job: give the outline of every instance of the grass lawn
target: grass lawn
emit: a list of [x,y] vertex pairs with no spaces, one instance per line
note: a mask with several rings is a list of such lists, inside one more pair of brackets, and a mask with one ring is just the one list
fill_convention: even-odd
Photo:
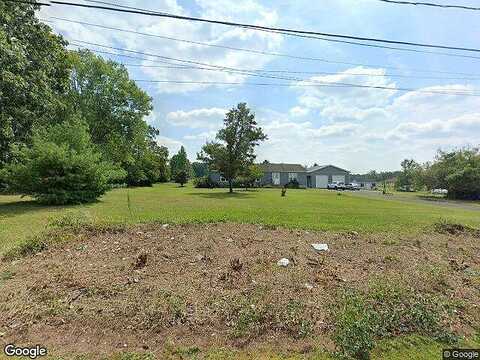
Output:
[[322,190],[288,190],[287,197],[281,198],[279,189],[264,189],[248,191],[239,190],[233,194],[229,194],[226,189],[195,189],[191,185],[181,188],[174,184],[160,184],[150,188],[117,189],[108,193],[97,203],[85,205],[56,207],[38,205],[27,198],[16,196],[0,196],[0,254],[28,236],[42,231],[48,223],[50,219],[68,211],[85,211],[101,222],[114,223],[132,223],[156,221],[169,223],[209,222],[231,221],[235,222],[267,224],[298,228],[333,231],[386,232],[390,231],[415,232],[441,219],[445,219],[475,226],[480,226],[480,212],[465,209],[440,207],[433,204],[424,204],[410,203],[389,199],[360,197],[349,193],[340,193]]

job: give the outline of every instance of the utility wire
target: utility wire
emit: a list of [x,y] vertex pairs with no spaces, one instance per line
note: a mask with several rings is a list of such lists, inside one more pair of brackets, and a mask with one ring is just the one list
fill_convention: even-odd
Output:
[[[138,57],[117,53],[98,50],[71,43],[70,45],[83,49],[86,49],[96,53],[111,55],[145,61],[149,62],[166,64],[168,65],[156,65],[140,64],[120,63],[127,67],[158,68],[172,69],[203,70],[208,70],[204,68],[196,66],[176,64],[161,60],[159,61],[154,60],[143,57]],[[346,72],[347,75],[355,76],[376,77],[389,77],[421,79],[444,80],[476,81],[480,81],[480,77],[453,77],[419,76],[396,74],[368,74],[364,73]],[[247,72],[270,73],[304,74],[315,75],[338,75],[338,72],[314,71],[299,71],[284,69],[241,69],[241,71]],[[209,70],[216,70],[218,69],[207,69]]]
[[467,10],[480,11],[480,7],[475,7],[464,5],[460,5],[442,4],[426,2],[412,2],[408,1],[390,0],[378,0],[378,1],[386,3],[402,5],[426,6],[431,7],[436,7],[450,9],[448,8]]
[[[294,85],[285,83],[267,83],[235,82],[206,81],[192,81],[170,80],[151,80],[135,79],[134,82],[159,83],[187,84],[214,85],[232,85],[261,86],[284,87],[331,87],[334,85],[328,84],[298,84]],[[452,93],[429,91],[422,91],[413,89],[403,88],[396,88],[394,89],[390,88],[386,90],[393,90],[405,92],[415,91],[418,92],[425,92],[429,93],[438,94],[460,96],[467,96],[480,97],[480,94],[469,94],[457,93],[459,94]],[[379,87],[375,87],[381,89],[386,89]]]
[[367,41],[372,42],[411,46],[452,50],[480,53],[480,49],[456,46],[452,46],[404,41],[391,40],[385,39],[364,37],[349,35],[311,31],[282,28],[269,27],[257,25],[209,19],[158,12],[153,12],[149,10],[142,10],[124,9],[116,7],[72,3],[63,1],[53,0],[49,0],[50,4],[46,3],[18,0],[3,0],[11,2],[25,3],[42,6],[49,6],[52,4],[95,9],[152,16],[205,23],[239,27],[263,31],[277,31],[284,32],[289,35],[295,36],[299,34],[308,35],[314,35],[353,40]]
[[[113,27],[97,24],[81,21],[52,16],[48,18],[58,21],[61,21],[95,27],[105,29],[145,36],[152,37],[181,42],[198,45],[225,49],[272,56],[291,58],[296,59],[317,61],[322,59],[310,57],[305,57],[279,53],[234,47],[214,44],[190,40],[176,38],[160,35]],[[468,55],[462,54],[423,50],[418,49],[404,48],[371,44],[349,41],[332,39],[315,36],[299,35],[299,37],[321,40],[329,42],[343,43],[353,45],[403,51],[448,56],[455,57],[468,58],[480,60],[479,56]],[[267,32],[284,35],[289,35],[289,34],[277,31],[269,31]],[[41,21],[50,22],[50,20],[40,19]]]
[[[226,49],[233,50],[243,51],[268,55],[286,57],[301,60],[315,61],[332,64],[371,67],[379,67],[391,70],[406,70],[403,68],[391,66],[383,64],[371,64],[351,62],[339,61],[323,58],[308,57],[262,51],[218,45],[210,44],[187,40],[151,34],[144,34],[149,35],[162,38],[201,45],[224,48]],[[437,70],[417,69],[413,68],[408,71],[427,73],[433,73],[454,75],[467,76],[467,78],[459,78],[423,77],[423,78],[440,79],[448,79],[469,80],[474,79],[471,77],[480,77],[480,74],[475,74],[459,72],[441,71]],[[129,56],[107,52],[107,54],[136,58]],[[399,75],[394,75],[398,77],[414,77],[421,78],[417,76]],[[150,61],[150,60],[143,58],[137,58],[141,60]],[[77,22],[81,24],[88,24],[83,22]],[[43,21],[50,22],[49,20],[41,20]],[[56,19],[58,18],[54,17],[52,18]],[[100,51],[95,51],[101,53]],[[145,33],[138,33],[143,34]]]
[[475,93],[467,91],[445,91],[425,90],[409,88],[403,88],[357,84],[339,82],[331,83],[323,81],[290,77],[285,77],[275,76],[247,71],[240,69],[204,63],[196,61],[180,59],[153,54],[131,50],[113,47],[105,45],[97,44],[79,40],[73,40],[73,41],[95,46],[112,49],[120,51],[154,57],[157,57],[163,60],[167,60],[196,65],[205,66],[205,69],[220,69],[228,73],[228,72],[240,75],[251,76],[273,79],[285,80],[304,83],[311,83],[325,86],[334,87],[368,88],[395,91],[412,91],[437,94],[452,95],[471,95],[480,96]]

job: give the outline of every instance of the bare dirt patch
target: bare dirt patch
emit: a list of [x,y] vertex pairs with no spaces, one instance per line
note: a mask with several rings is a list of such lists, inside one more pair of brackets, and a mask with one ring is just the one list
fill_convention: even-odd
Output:
[[[194,345],[199,347],[224,346],[239,348],[270,345],[283,350],[299,350],[316,346],[333,349],[331,308],[342,288],[365,289],[373,279],[401,282],[418,292],[434,295],[452,304],[452,318],[443,325],[459,335],[471,333],[480,323],[480,246],[476,237],[471,234],[424,234],[413,237],[396,234],[360,235],[354,232],[338,234],[267,228],[253,225],[225,224],[175,226],[148,225],[129,230],[123,233],[79,234],[71,241],[36,255],[12,262],[2,262],[0,269],[0,342],[22,344],[44,344],[55,354],[89,353],[94,358],[120,351],[149,351],[160,355],[167,344]],[[310,245],[317,242],[328,243],[330,250],[324,253],[316,253]],[[277,260],[286,257],[291,263],[285,268],[277,266]]]

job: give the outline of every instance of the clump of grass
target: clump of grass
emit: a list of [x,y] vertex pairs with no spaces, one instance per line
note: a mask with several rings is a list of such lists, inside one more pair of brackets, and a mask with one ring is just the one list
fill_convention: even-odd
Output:
[[69,211],[60,216],[50,218],[46,227],[56,229],[67,229],[74,232],[78,232],[82,229],[94,226],[95,222],[92,216],[88,212],[82,211]]
[[342,294],[339,304],[334,307],[335,329],[333,337],[338,349],[338,356],[348,359],[370,359],[370,352],[380,339],[412,334],[416,334],[430,336],[442,341],[454,341],[453,335],[442,328],[442,321],[449,316],[448,307],[443,302],[436,298],[419,294],[410,289],[397,284],[378,282],[363,292],[348,290]]
[[15,246],[3,254],[3,259],[7,260],[12,260],[32,255],[46,250],[52,245],[64,242],[71,240],[75,236],[82,232],[111,232],[116,233],[125,231],[127,225],[121,224],[117,224],[97,223],[87,212],[71,211],[58,217],[50,218],[45,231],[26,238]]
[[458,223],[452,222],[446,219],[442,219],[433,224],[433,228],[437,233],[453,235],[457,235],[468,234],[480,237],[480,229],[476,229],[469,226]]
[[305,304],[297,300],[290,300],[284,303],[278,303],[270,302],[265,299],[256,297],[243,297],[239,298],[233,298],[226,302],[222,302],[220,307],[224,317],[225,322],[230,326],[232,338],[254,338],[271,331],[282,332],[297,339],[305,338],[312,334],[313,330],[313,321]]

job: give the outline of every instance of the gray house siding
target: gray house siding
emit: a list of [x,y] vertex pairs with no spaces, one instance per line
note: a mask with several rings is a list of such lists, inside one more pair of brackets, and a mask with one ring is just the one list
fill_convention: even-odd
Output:
[[[274,172],[265,172],[263,177],[260,182],[261,186],[273,185],[273,181],[272,174]],[[307,186],[307,177],[305,172],[296,172],[292,171],[292,173],[296,173],[297,175],[297,180],[300,186],[305,187]],[[280,174],[280,185],[276,185],[279,186],[283,186],[289,183],[288,177],[290,172],[279,172]]]
[[345,176],[345,182],[348,183],[350,182],[350,176],[348,171],[338,168],[334,166],[326,166],[318,169],[312,169],[307,171],[307,183],[308,187],[315,188],[317,187],[316,180],[316,175],[323,175],[328,176],[328,183],[333,183],[333,177],[337,175],[340,176]]
[[[284,186],[289,183],[289,173],[296,173],[298,182],[301,187],[315,188],[317,187],[316,180],[316,175],[324,175],[328,177],[327,183],[333,183],[333,176],[345,176],[345,182],[348,183],[351,181],[349,171],[330,165],[312,167],[306,171],[300,170],[304,168],[300,165],[290,164],[258,164],[264,168],[264,175],[259,184],[261,186],[274,186],[273,182],[272,173],[276,172],[280,174],[280,184],[275,186]],[[222,183],[220,173],[216,171],[211,171],[209,175],[212,181],[219,183]],[[291,171],[284,171],[291,168]]]

